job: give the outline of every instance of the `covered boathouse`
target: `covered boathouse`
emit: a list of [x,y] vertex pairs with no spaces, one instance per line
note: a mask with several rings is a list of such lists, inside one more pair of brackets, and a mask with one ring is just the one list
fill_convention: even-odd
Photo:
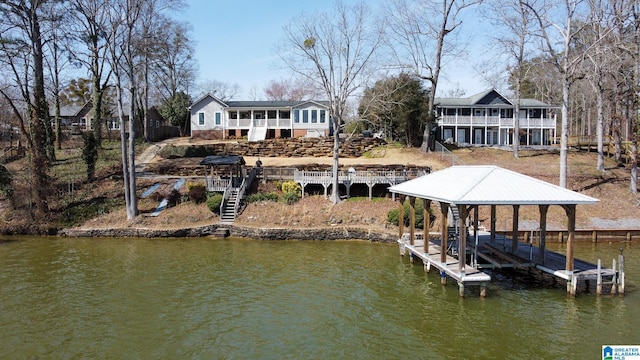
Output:
[[[574,244],[576,225],[576,206],[580,204],[594,204],[600,200],[521,174],[495,166],[453,166],[436,172],[392,186],[389,191],[400,196],[400,224],[404,221],[403,204],[407,196],[410,204],[410,234],[404,234],[401,226],[398,240],[402,254],[408,250],[412,258],[416,256],[422,259],[427,271],[433,266],[439,269],[443,285],[447,276],[458,281],[460,295],[464,297],[464,285],[481,285],[481,296],[486,296],[486,283],[491,280],[490,275],[482,271],[480,260],[492,268],[515,267],[533,267],[567,281],[567,293],[575,297],[577,281],[594,279],[598,281],[598,294],[601,290],[602,278],[610,277],[613,291],[616,274],[615,269],[602,269],[598,266],[574,259]],[[566,256],[546,250],[547,213],[550,205],[562,206],[567,217]],[[518,241],[519,210],[522,205],[537,206],[539,210],[539,247],[535,247]],[[440,209],[440,239],[429,237],[429,221],[425,221],[424,234],[416,234],[414,229],[415,205],[416,198],[423,200],[425,212],[429,210],[433,201],[438,201]],[[510,238],[496,236],[496,206],[512,206],[512,234]],[[478,206],[490,206],[490,230],[481,235],[478,224]],[[455,214],[455,224],[449,225],[448,220],[451,213]],[[624,293],[624,274],[619,292]],[[466,223],[472,212],[471,224]]]

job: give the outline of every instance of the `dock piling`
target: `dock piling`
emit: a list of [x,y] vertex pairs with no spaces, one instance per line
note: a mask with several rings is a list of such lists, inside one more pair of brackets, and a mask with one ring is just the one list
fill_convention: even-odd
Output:
[[619,281],[618,292],[619,296],[624,296],[625,292],[625,280],[624,261],[623,248],[620,248],[619,263],[619,268],[618,275]]
[[601,296],[602,294],[602,274],[601,263],[601,259],[598,259],[597,266],[597,279],[596,292],[597,296]]
[[[618,277],[618,273],[616,271],[612,280],[611,294],[612,296],[616,294],[617,290]],[[614,257],[613,261],[613,265],[612,268],[615,272],[616,266],[616,260]]]

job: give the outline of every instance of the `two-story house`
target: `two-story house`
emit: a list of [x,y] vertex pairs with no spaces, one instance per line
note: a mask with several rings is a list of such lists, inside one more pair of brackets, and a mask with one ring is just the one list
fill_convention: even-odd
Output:
[[331,128],[327,101],[221,101],[211,94],[207,94],[194,102],[190,109],[191,119],[191,137],[202,139],[236,139],[245,137],[250,141],[256,141],[271,138],[310,137],[328,136]]
[[[492,89],[466,98],[435,98],[438,120],[438,125],[436,137],[441,141],[467,145],[513,145],[514,116],[515,106],[514,100],[507,99],[496,90]],[[555,107],[535,99],[520,99],[519,130],[520,144],[532,146],[539,145],[549,145],[554,142],[556,134],[556,122]]]

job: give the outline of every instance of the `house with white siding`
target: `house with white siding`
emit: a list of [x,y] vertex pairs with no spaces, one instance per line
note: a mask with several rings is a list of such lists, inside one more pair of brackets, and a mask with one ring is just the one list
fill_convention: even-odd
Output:
[[[463,145],[513,145],[513,138],[515,101],[507,98],[494,89],[493,89],[465,98],[435,98],[438,123],[436,138],[444,142],[451,142]],[[544,145],[549,145],[553,142],[556,135],[556,107],[535,99],[520,99],[519,127],[520,139],[520,144],[529,146]]]
[[310,137],[329,136],[331,127],[331,120],[329,114],[328,102],[311,100],[305,101],[223,101],[210,94],[206,94],[191,105],[190,112],[191,137],[201,139],[234,139],[247,138],[250,142],[272,138]]

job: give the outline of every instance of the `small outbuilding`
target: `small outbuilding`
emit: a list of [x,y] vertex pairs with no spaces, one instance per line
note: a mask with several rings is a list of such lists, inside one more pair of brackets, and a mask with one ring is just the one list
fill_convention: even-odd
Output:
[[239,155],[211,155],[204,158],[199,164],[206,166],[206,182],[208,191],[223,192],[229,187],[239,187],[245,176],[245,161],[243,157]]

